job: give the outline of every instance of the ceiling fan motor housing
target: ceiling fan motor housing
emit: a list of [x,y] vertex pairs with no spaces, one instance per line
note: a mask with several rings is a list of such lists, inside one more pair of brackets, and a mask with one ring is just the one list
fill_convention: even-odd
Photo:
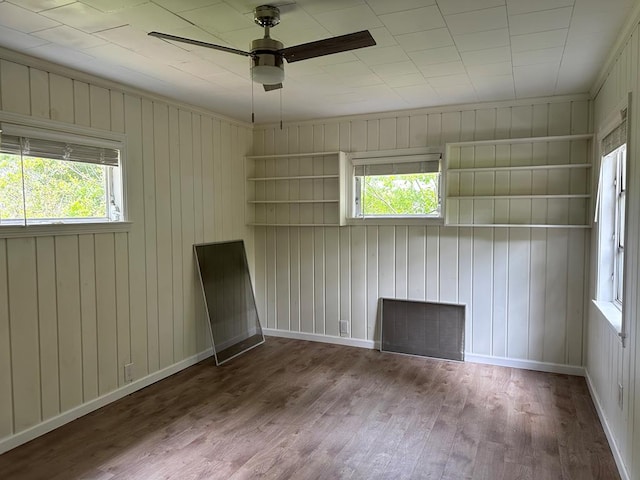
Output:
[[254,13],[254,22],[262,27],[273,27],[279,24],[280,20],[280,12],[278,8],[274,6],[266,5],[262,5],[255,8]]
[[283,48],[283,43],[268,37],[257,39],[252,42],[251,55],[250,59],[252,80],[258,83],[269,85],[281,83],[284,79],[283,56],[278,51]]

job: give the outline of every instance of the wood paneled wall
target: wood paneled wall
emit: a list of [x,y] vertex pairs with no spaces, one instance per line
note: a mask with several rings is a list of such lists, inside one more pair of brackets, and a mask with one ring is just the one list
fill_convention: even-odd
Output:
[[136,380],[206,350],[209,342],[194,266],[192,245],[199,242],[245,238],[249,255],[253,252],[252,232],[244,226],[244,157],[251,149],[251,128],[161,101],[97,86],[65,76],[0,59],[0,110],[126,134],[126,167],[130,231],[122,233],[97,233],[0,239],[0,441],[125,385],[123,365],[132,362]]
[[[339,336],[339,320],[348,320],[352,339],[378,340],[377,305],[379,296],[467,304],[466,351],[474,354],[581,366],[583,361],[583,324],[589,236],[588,230],[516,228],[457,228],[432,225],[394,226],[357,226],[343,227],[257,227],[255,231],[257,300],[263,325],[274,329]],[[547,102],[430,113],[410,112],[397,116],[371,116],[292,125],[282,130],[276,127],[257,128],[254,132],[254,154],[295,153],[343,150],[348,152],[442,145],[447,142],[474,140],[589,133],[589,101],[578,101]]]
[[[638,323],[640,319],[640,280],[638,267],[640,259],[640,65],[638,57],[640,50],[640,30],[637,26],[631,37],[621,53],[594,101],[594,130],[598,130],[606,120],[627,98],[628,93],[632,92],[632,102],[629,106],[630,143],[626,151],[630,161],[627,177],[627,233],[628,237],[625,246],[625,321],[628,327],[627,346],[623,347],[616,331],[595,307],[589,308],[588,323],[588,339],[586,367],[596,395],[630,478],[640,480],[640,389],[640,330]],[[595,298],[595,269],[597,252],[594,247],[591,257],[592,271],[589,296]],[[618,401],[618,384],[623,386],[622,407]],[[595,246],[596,238],[594,229],[592,238]]]

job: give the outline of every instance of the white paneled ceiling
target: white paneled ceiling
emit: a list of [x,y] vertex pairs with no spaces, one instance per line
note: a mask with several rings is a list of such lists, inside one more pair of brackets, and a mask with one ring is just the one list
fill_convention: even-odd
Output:
[[[279,120],[281,92],[284,120],[294,120],[481,101],[501,100],[588,92],[636,0],[280,0],[273,3],[282,5],[281,23],[271,31],[273,37],[289,46],[365,29],[371,30],[377,46],[285,65],[285,81],[283,90],[265,93],[259,84],[254,87],[256,122]],[[17,51],[206,108],[242,120],[250,120],[252,94],[248,58],[190,45],[174,43],[146,36],[152,30],[247,50],[252,40],[261,36],[263,31],[253,23],[252,9],[266,0],[0,0],[0,45]]]

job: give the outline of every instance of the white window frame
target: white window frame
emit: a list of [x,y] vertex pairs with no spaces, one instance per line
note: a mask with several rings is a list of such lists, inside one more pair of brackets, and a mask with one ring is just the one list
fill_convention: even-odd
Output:
[[[626,334],[624,323],[625,300],[624,295],[620,296],[624,288],[624,252],[621,248],[626,240],[621,237],[621,223],[627,224],[626,212],[620,207],[625,200],[622,175],[628,164],[628,140],[616,149],[606,154],[602,151],[602,141],[622,123],[626,116],[626,102],[605,122],[598,135],[599,155],[600,166],[597,187],[594,224],[597,243],[595,298],[593,302],[603,316],[624,341]],[[622,230],[626,235],[626,227]]]
[[[347,191],[346,195],[347,203],[347,224],[358,225],[443,225],[445,204],[444,200],[445,176],[444,148],[440,146],[434,147],[424,147],[390,150],[355,152],[349,155],[349,163],[347,169]],[[415,162],[433,160],[436,155],[439,155],[440,173],[438,186],[439,210],[438,215],[395,215],[357,216],[356,211],[356,194],[357,196],[355,166],[411,162]]]
[[88,127],[73,125],[46,119],[41,119],[8,112],[0,111],[0,123],[6,135],[27,137],[31,136],[42,139],[118,149],[120,153],[119,165],[120,211],[120,220],[97,219],[93,221],[89,220],[61,219],[64,223],[49,223],[33,221],[27,225],[0,225],[0,238],[11,238],[15,237],[110,232],[129,232],[131,222],[128,220],[127,204],[126,161],[126,136],[122,134]]
[[624,234],[626,223],[625,217],[626,203],[626,165],[627,145],[625,144],[612,153],[616,155],[615,206],[614,247],[614,264],[613,269],[614,273],[613,288],[613,301],[621,311],[624,297],[623,293],[624,287]]

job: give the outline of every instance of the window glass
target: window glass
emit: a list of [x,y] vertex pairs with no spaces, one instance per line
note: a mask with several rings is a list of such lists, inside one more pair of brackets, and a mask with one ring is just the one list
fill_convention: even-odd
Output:
[[354,193],[354,216],[362,218],[373,217],[441,217],[441,202],[440,187],[441,183],[440,164],[440,154],[402,156],[396,163],[384,158],[371,159],[370,163],[360,160],[354,166],[353,171]]
[[614,277],[614,293],[615,300],[621,307],[623,299],[624,273],[624,246],[625,224],[626,192],[626,145],[622,145],[612,154],[616,163],[616,178],[615,182],[616,188],[615,217],[615,225],[614,240],[615,244]]
[[122,205],[118,149],[34,138],[3,135],[0,150],[0,225],[22,225],[56,223],[109,222],[122,220]]
[[360,198],[358,216],[438,216],[440,211],[439,192],[439,173],[414,173],[410,174],[357,176],[355,181],[359,183]]

